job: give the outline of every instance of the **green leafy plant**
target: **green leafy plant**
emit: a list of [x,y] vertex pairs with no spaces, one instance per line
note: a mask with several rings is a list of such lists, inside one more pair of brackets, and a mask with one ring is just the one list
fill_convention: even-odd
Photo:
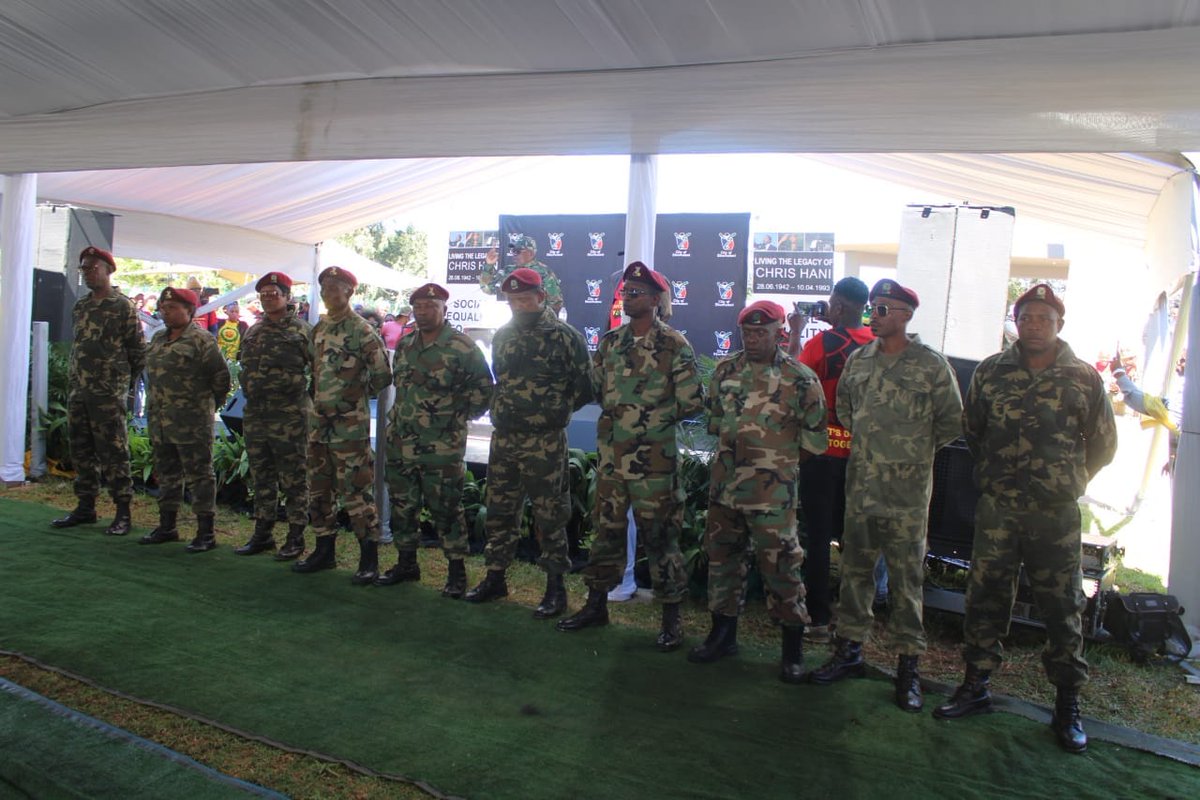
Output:
[[152,447],[148,433],[143,430],[131,425],[128,431],[128,438],[131,466],[131,475],[135,484],[145,487],[151,485],[154,472],[154,464]]
[[253,497],[253,490],[248,479],[250,471],[249,457],[245,445],[244,437],[236,433],[228,433],[215,439],[213,445],[213,465],[216,481],[218,497],[225,502],[232,504],[242,504]]

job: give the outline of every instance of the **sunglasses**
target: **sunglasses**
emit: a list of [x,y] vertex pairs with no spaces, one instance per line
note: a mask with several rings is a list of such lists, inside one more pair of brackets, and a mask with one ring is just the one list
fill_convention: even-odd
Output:
[[882,318],[887,317],[889,314],[899,312],[907,312],[911,314],[911,310],[903,307],[882,305],[869,306],[869,314]]
[[641,290],[622,289],[621,295],[626,298],[637,298],[649,294],[649,292]]

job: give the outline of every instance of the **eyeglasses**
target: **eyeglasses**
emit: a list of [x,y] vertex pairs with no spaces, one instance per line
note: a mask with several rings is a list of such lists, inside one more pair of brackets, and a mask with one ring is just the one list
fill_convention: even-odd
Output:
[[874,305],[869,308],[869,314],[882,318],[887,317],[889,314],[899,312],[907,312],[911,314],[911,310],[903,307],[883,305]]
[[276,299],[281,297],[284,295],[281,292],[272,290],[262,291],[258,292],[258,296],[263,299]]
[[631,289],[622,289],[621,293],[624,298],[632,299],[647,295],[649,292],[641,290]]

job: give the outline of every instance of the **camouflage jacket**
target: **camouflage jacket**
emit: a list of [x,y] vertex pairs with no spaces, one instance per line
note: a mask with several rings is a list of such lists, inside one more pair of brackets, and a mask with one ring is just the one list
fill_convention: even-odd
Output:
[[265,314],[260,321],[249,328],[241,340],[237,355],[241,368],[239,379],[246,398],[246,413],[258,410],[285,411],[289,409],[307,409],[309,402],[307,390],[312,364],[312,353],[310,345],[311,327],[307,322],[298,318],[290,308],[279,321],[272,321]]
[[895,518],[927,515],[932,487],[932,466],[936,450],[960,436],[962,401],[951,367],[943,355],[922,343],[917,335],[910,335],[910,344],[894,358],[879,352],[880,340],[870,342],[853,353],[845,366],[837,391],[837,416],[852,433],[846,488],[848,512]]
[[731,508],[753,511],[777,511],[796,508],[796,486],[801,450],[817,456],[827,450],[827,415],[821,384],[812,370],[778,351],[773,364],[754,364],[741,351],[719,361],[712,375],[707,401],[709,432],[719,438],[711,470],[709,500]]
[[[563,303],[561,283],[555,273],[540,261],[534,261],[524,266],[535,271],[541,276],[543,283],[543,289],[547,296],[546,302],[547,306],[561,307]],[[504,278],[517,267],[503,264],[499,259],[495,265],[484,264],[480,273],[479,280],[481,288],[486,294],[502,297],[500,286]]]
[[1100,376],[1092,366],[1077,358],[1065,342],[1060,341],[1054,365],[1035,373],[1022,365],[1019,343],[982,361],[973,375],[962,420],[966,441],[974,459],[976,483],[983,492],[1005,502],[1026,505],[1072,503],[1083,494],[1090,479],[1113,459],[1118,444],[1113,412]]
[[427,346],[422,343],[419,330],[408,334],[398,343],[393,358],[395,401],[388,416],[388,441],[404,460],[418,460],[428,463],[451,464],[462,461],[465,453],[468,420],[478,417],[488,410],[492,394],[492,376],[483,354],[473,340],[447,323],[443,325],[435,340]]
[[337,321],[324,316],[311,331],[313,354],[313,372],[310,390],[313,400],[311,440],[321,442],[369,440],[371,418],[369,400],[391,382],[391,372],[384,343],[368,322],[356,313],[350,312]]
[[496,429],[503,432],[546,432],[565,428],[572,413],[593,400],[592,368],[585,341],[579,331],[559,320],[547,304],[539,321],[531,329],[523,329],[513,320],[502,326],[493,338],[493,369],[496,379],[496,388],[491,407],[491,420]]
[[146,366],[146,344],[136,309],[127,297],[114,290],[106,297],[98,301],[89,293],[76,302],[72,312],[74,336],[71,352],[69,380],[71,394],[95,398],[124,398],[129,392],[133,382]]
[[155,333],[147,349],[148,427],[152,441],[176,444],[212,444],[215,412],[223,406],[231,385],[230,372],[213,336],[195,325],[189,324],[175,341],[168,340],[169,330],[164,328]]
[[699,415],[703,410],[703,395],[693,350],[683,335],[656,319],[647,334],[638,339],[628,324],[607,333],[603,338],[593,359],[596,396],[602,407],[597,427],[600,468],[605,474],[628,479],[674,472],[677,454],[676,425],[682,420]]

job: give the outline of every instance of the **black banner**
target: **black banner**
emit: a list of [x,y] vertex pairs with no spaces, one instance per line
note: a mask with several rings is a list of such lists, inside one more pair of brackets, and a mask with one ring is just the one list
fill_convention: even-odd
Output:
[[602,214],[594,215],[500,215],[501,251],[505,272],[516,268],[512,258],[507,253],[508,243],[515,237],[522,234],[532,237],[537,244],[537,259],[557,276],[561,285],[568,322],[583,333],[591,351],[596,348],[603,333],[617,282],[624,267],[622,254],[625,236],[625,214]]
[[749,243],[749,213],[727,214],[661,214],[657,216],[654,268],[662,272],[671,286],[673,314],[670,324],[685,334],[697,354],[722,357],[741,347],[735,319],[746,302],[747,255]]
[[757,232],[754,237],[754,248],[752,264],[753,290],[755,294],[793,295],[810,298],[825,298],[831,293],[834,283],[834,238],[831,232]]

